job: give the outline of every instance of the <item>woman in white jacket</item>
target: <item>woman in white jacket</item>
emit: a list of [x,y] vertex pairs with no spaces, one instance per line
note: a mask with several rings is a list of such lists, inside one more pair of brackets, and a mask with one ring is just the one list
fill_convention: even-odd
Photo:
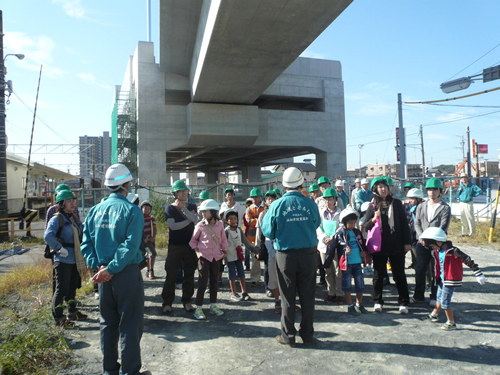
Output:
[[[333,241],[332,237],[335,233],[339,226],[339,216],[341,211],[337,206],[338,194],[336,190],[332,188],[328,188],[323,192],[323,197],[326,202],[326,207],[320,209],[321,225],[317,228],[318,248],[323,263],[325,262],[327,254],[327,248]],[[342,274],[340,270],[337,255],[335,255],[331,266],[325,270],[328,295],[325,299],[325,303],[334,303],[341,304],[343,303],[342,280]]]

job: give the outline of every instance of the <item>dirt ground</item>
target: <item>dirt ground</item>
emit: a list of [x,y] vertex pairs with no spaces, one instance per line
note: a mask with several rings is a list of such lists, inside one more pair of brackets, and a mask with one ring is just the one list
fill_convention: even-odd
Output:
[[[498,355],[500,347],[500,313],[499,308],[500,252],[497,248],[461,248],[478,263],[488,279],[487,285],[479,286],[470,270],[466,267],[463,287],[456,290],[452,301],[458,327],[457,331],[444,331],[439,328],[446,321],[443,313],[439,323],[421,322],[420,318],[430,311],[428,305],[411,305],[409,315],[398,314],[395,285],[385,287],[386,302],[383,313],[372,313],[355,317],[348,315],[346,305],[326,305],[323,301],[326,294],[324,287],[316,287],[315,337],[319,340],[311,346],[302,346],[299,338],[296,348],[282,346],[274,340],[280,332],[279,315],[275,313],[273,300],[265,296],[263,285],[248,289],[253,300],[246,302],[229,302],[230,293],[225,273],[224,284],[219,294],[219,305],[226,313],[219,318],[207,314],[207,321],[196,321],[191,314],[183,311],[178,290],[173,313],[169,315],[162,314],[160,293],[164,281],[163,260],[157,261],[156,272],[159,278],[155,280],[145,280],[146,295],[143,339],[141,343],[144,366],[154,374],[241,374],[248,373],[263,374],[280,373],[295,374],[336,372],[340,373],[401,374],[500,373]],[[78,322],[78,331],[68,331],[67,339],[79,364],[61,374],[97,374],[102,373],[97,302],[91,295],[84,302],[82,310],[90,313],[91,321]],[[371,310],[371,278],[366,277],[365,305]],[[408,269],[407,274],[410,287],[414,285],[413,270]]]
[[[419,320],[430,311],[428,305],[411,305],[409,314],[405,316],[398,313],[396,287],[392,285],[385,288],[384,313],[372,313],[355,317],[348,315],[346,305],[327,305],[322,301],[326,295],[324,286],[316,286],[315,336],[318,340],[313,346],[303,346],[299,337],[295,348],[284,347],[274,340],[280,332],[279,315],[275,313],[273,299],[265,296],[263,285],[247,288],[253,300],[245,302],[231,302],[226,272],[219,296],[219,305],[225,312],[225,316],[215,317],[207,313],[207,321],[197,321],[181,307],[179,289],[173,313],[169,316],[162,313],[160,296],[165,274],[163,269],[164,259],[158,259],[156,267],[157,280],[145,280],[145,302],[144,333],[141,345],[144,366],[155,374],[239,374],[250,373],[261,374],[280,373],[295,374],[336,372],[340,373],[401,374],[500,373],[500,363],[497,352],[500,348],[500,308],[499,304],[500,282],[500,252],[497,244],[495,248],[460,247],[478,263],[488,280],[486,285],[480,286],[469,269],[465,267],[463,287],[457,289],[452,300],[458,330],[446,332],[439,328],[446,321],[443,313],[438,324]],[[59,374],[100,374],[102,357],[99,342],[99,320],[98,303],[92,295],[82,301],[82,311],[89,313],[91,319],[77,324],[78,330],[67,330],[67,339],[77,364]],[[0,262],[0,272],[8,272],[12,267],[39,259],[41,247],[36,247],[23,254],[3,257]],[[372,284],[370,277],[366,277],[365,306],[371,311],[373,304],[371,300]],[[410,288],[414,285],[414,270],[406,269]],[[297,327],[300,320],[300,311],[297,315]]]

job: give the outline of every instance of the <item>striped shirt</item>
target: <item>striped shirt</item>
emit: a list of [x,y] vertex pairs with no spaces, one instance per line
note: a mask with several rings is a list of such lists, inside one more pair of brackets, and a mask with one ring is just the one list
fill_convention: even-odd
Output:
[[155,218],[151,215],[144,215],[144,223],[143,238],[152,237],[153,235],[153,230],[152,232],[153,226],[156,231],[156,223]]

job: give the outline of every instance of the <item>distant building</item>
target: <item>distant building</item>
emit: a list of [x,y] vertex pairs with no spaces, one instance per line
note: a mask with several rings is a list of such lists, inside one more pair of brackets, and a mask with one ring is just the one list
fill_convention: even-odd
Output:
[[99,181],[103,180],[107,169],[111,164],[111,138],[108,131],[104,131],[102,136],[87,136],[87,135],[79,137],[80,159],[80,178],[84,179],[84,184],[90,184],[92,178]]
[[[379,176],[387,176],[393,178],[399,178],[401,177],[399,164],[377,164],[373,165],[366,165],[366,177],[370,179]],[[407,164],[407,177],[422,177],[422,168],[420,164]]]
[[[276,165],[272,170],[272,174],[280,173],[282,174],[287,168],[291,167],[295,167],[301,169],[304,174],[305,181],[311,182],[316,180],[316,166],[308,160],[302,163],[292,163],[294,162],[280,164]],[[282,182],[281,175],[279,175],[278,181]],[[328,177],[332,178],[335,176],[330,176]]]
[[[28,204],[25,208],[41,209],[44,205],[46,196],[48,196],[48,204],[51,201],[50,192],[54,191],[55,187],[59,184],[75,178],[75,176],[33,161],[30,164],[30,171],[27,192]],[[26,185],[26,173],[28,160],[18,155],[7,152],[6,162],[7,172],[7,192],[8,208],[9,214],[14,214],[20,211],[23,206],[24,196]]]

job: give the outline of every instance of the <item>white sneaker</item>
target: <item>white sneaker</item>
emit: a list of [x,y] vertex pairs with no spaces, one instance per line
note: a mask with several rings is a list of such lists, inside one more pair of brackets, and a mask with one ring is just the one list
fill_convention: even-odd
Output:
[[382,312],[382,305],[377,303],[375,304],[374,305],[374,312]]
[[399,306],[399,310],[400,314],[406,315],[406,313],[407,315],[409,311],[407,306]]
[[436,300],[431,299],[429,305],[429,306],[434,308],[435,306],[436,308]]
[[95,293],[94,296],[95,299],[98,300],[99,300],[99,293]]

